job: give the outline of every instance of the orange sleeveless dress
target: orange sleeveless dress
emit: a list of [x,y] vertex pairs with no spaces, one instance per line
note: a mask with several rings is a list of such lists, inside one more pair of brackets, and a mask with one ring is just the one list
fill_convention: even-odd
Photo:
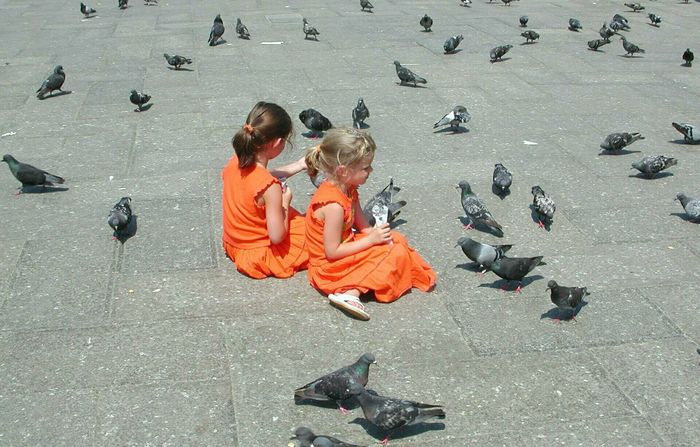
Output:
[[289,230],[284,242],[273,245],[268,237],[265,207],[256,203],[256,198],[261,196],[270,185],[281,182],[272,176],[267,170],[257,165],[244,169],[239,168],[238,157],[234,155],[222,171],[223,189],[222,199],[223,217],[223,227],[222,240],[224,249],[239,271],[253,278],[260,279],[271,276],[282,278],[287,278],[308,267],[308,253],[306,249],[305,226],[304,216],[290,206],[288,214]]
[[359,200],[357,189],[351,191],[349,198],[337,187],[327,180],[321,184],[311,201],[306,214],[306,233],[309,256],[308,278],[311,285],[325,294],[338,293],[354,288],[364,293],[374,291],[376,301],[385,303],[394,301],[413,287],[426,291],[431,290],[436,283],[436,272],[408,244],[405,238],[395,230],[391,232],[393,244],[376,245],[355,254],[331,262],[326,258],[323,243],[323,234],[324,222],[313,216],[315,210],[328,203],[339,203],[344,211],[344,226],[342,234],[343,241],[354,241],[367,235],[353,232],[352,227],[354,220],[353,204]]

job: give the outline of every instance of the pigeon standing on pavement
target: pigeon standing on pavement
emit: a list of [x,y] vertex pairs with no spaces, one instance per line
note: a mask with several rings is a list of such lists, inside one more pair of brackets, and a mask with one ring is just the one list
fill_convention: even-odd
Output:
[[249,40],[250,38],[250,34],[247,28],[242,22],[240,18],[237,18],[237,21],[236,25],[235,30],[239,38]]
[[426,13],[421,19],[419,22],[420,25],[424,27],[424,31],[427,32],[431,32],[431,28],[433,24],[433,19],[429,16]]
[[113,207],[109,214],[107,221],[109,226],[113,229],[115,238],[119,239],[124,236],[131,221],[132,217],[132,211],[130,206],[131,198],[129,197],[122,197]]
[[340,403],[352,396],[349,390],[352,385],[356,384],[362,388],[368,383],[369,366],[376,363],[375,356],[370,353],[365,353],[353,364],[343,367],[319,378],[295,390],[294,395],[295,402],[307,399],[318,401],[335,401],[342,413],[346,415],[347,411]]
[[303,111],[299,114],[299,120],[311,131],[310,138],[316,138],[324,132],[332,128],[332,124],[329,119],[324,116],[319,112],[312,108],[310,108]]
[[620,14],[615,14],[612,19],[611,24],[611,29],[613,23],[617,23],[620,30],[630,30],[631,28],[629,25],[629,21],[625,17]]
[[626,52],[626,56],[634,56],[635,53],[645,53],[645,50],[640,48],[635,44],[631,42],[628,41],[624,36],[620,36],[620,37],[622,41],[623,47]]
[[504,4],[506,6],[510,6],[511,2],[515,0],[501,0]]
[[435,128],[449,124],[453,132],[457,132],[461,123],[465,124],[470,121],[471,117],[467,110],[464,106],[456,106],[452,111],[444,115],[439,121],[434,124],[433,128]]
[[533,196],[533,206],[538,218],[538,226],[541,228],[547,228],[547,226],[551,225],[556,206],[553,199],[549,196],[545,194],[544,190],[539,186],[537,185],[532,187],[531,192]]
[[557,323],[560,323],[562,313],[572,311],[571,319],[575,320],[576,310],[583,300],[584,296],[590,295],[586,287],[568,287],[558,285],[556,281],[550,280],[547,285],[547,290],[550,290],[550,298],[552,303],[556,305],[560,312],[556,319]]
[[374,12],[372,10],[374,7],[369,0],[360,0],[360,5],[362,9],[361,8],[362,11],[371,12],[369,13]]
[[512,183],[512,175],[504,165],[500,163],[496,163],[494,169],[492,179],[493,184],[493,188],[502,199],[510,193],[510,187]]
[[600,143],[600,148],[606,151],[614,152],[619,151],[623,149],[637,140],[641,140],[645,138],[640,133],[636,132],[631,133],[624,132],[620,133],[612,133],[605,137],[604,141]]
[[92,15],[97,13],[97,11],[91,7],[88,6],[81,2],[80,5],[80,11],[84,16],[86,18],[90,18]]
[[596,39],[586,42],[590,50],[596,51],[602,46],[610,43],[610,39]]
[[295,436],[290,439],[299,441],[297,447],[363,447],[353,444],[346,443],[330,436],[322,435],[316,435],[311,429],[302,426],[295,429]]
[[662,18],[653,13],[649,13],[648,16],[649,19],[651,24],[658,27],[662,21]]
[[210,31],[210,35],[208,40],[209,46],[216,46],[223,35],[225,31],[225,29],[222,18],[218,13],[214,20],[212,27]]
[[613,36],[616,32],[608,27],[606,22],[605,21],[599,31],[599,35],[604,39],[608,41],[609,41],[609,38]]
[[63,184],[65,180],[61,177],[49,173],[43,170],[37,168],[31,165],[19,162],[10,154],[3,155],[2,161],[8,164],[8,166],[11,172],[16,179],[22,183],[17,194],[20,194],[25,187],[30,186],[54,186],[54,184]]
[[630,8],[635,13],[645,9],[645,7],[639,3],[624,3],[624,5]]
[[472,0],[460,0],[460,5],[464,7],[468,7],[472,4]]
[[494,246],[477,242],[468,237],[460,237],[457,242],[457,245],[460,246],[464,254],[472,261],[478,264],[479,268],[484,267],[484,272],[477,272],[477,274],[483,274],[494,261],[503,257],[507,251],[511,249],[513,245],[498,245]]
[[578,19],[574,18],[570,18],[569,21],[569,30],[577,32],[582,29],[582,27],[581,23]]
[[311,26],[306,18],[303,18],[303,31],[305,35],[305,39],[308,39],[309,35],[313,36],[314,40],[318,40],[317,36],[320,34],[315,27]]
[[128,0],[118,0],[118,5],[119,9],[123,9],[121,10],[127,9],[128,5]]
[[132,90],[130,96],[130,102],[138,107],[133,111],[140,112],[143,110],[143,106],[147,104],[151,100],[151,96],[146,94],[140,93],[135,90]]
[[39,89],[36,91],[38,99],[43,99],[48,92],[52,96],[54,90],[58,90],[62,92],[61,88],[65,80],[66,76],[62,66],[58,64],[54,69],[53,73],[49,77],[45,79]]
[[685,62],[686,67],[692,67],[692,63],[694,59],[694,54],[689,48],[684,51],[684,52],[682,57]]
[[529,20],[529,17],[526,15],[524,15],[519,18],[519,22],[521,27],[527,27],[527,24]]
[[412,83],[414,87],[418,84],[417,83],[427,84],[427,80],[417,75],[410,70],[402,66],[398,61],[394,61],[396,72],[400,80],[400,85],[404,85],[408,83]]
[[443,46],[445,54],[449,54],[454,53],[456,49],[459,45],[460,43],[463,39],[463,35],[459,34],[461,35],[454,35],[449,38],[445,41],[444,46]]
[[363,214],[370,226],[375,226],[376,220],[373,211],[377,205],[379,210],[386,210],[383,219],[385,222],[390,224],[397,218],[400,213],[400,209],[408,203],[404,200],[394,201],[394,196],[402,189],[394,185],[393,177],[390,177],[389,184],[376,194],[367,202],[363,208]]
[[370,422],[387,433],[385,438],[381,441],[381,445],[386,445],[389,441],[390,437],[394,430],[400,427],[417,424],[433,418],[443,419],[447,416],[442,406],[416,402],[408,400],[394,399],[372,394],[358,384],[352,384],[349,389],[351,394],[356,396],[362,408],[365,418]]
[[492,63],[502,59],[502,58],[512,47],[513,46],[509,44],[507,45],[497,46],[490,51],[490,59]]
[[684,140],[689,143],[700,143],[700,132],[696,132],[695,128],[692,124],[686,123],[680,123],[672,122],[673,127],[678,131],[684,136]]
[[541,264],[542,256],[526,258],[511,258],[504,256],[503,257],[492,262],[490,268],[495,274],[507,281],[507,283],[501,288],[505,290],[505,286],[512,281],[518,282],[518,285],[514,292],[520,293],[522,286],[522,279],[536,267]]
[[144,0],[144,4],[147,6],[157,6],[158,4],[158,0]]
[[678,193],[675,200],[680,201],[681,204],[686,212],[688,219],[695,222],[700,222],[700,199],[696,198],[692,198],[687,196],[683,193]]
[[362,98],[359,98],[356,107],[352,110],[353,127],[360,129],[365,127],[364,120],[370,116],[369,111],[364,102]]
[[467,181],[461,180],[457,186],[461,191],[461,203],[467,217],[469,218],[470,222],[466,227],[468,228],[473,228],[478,224],[483,224],[496,231],[499,235],[503,236],[502,226],[498,223],[482,201],[472,192],[470,185]]
[[528,30],[520,34],[522,37],[526,38],[526,42],[524,43],[534,43],[535,39],[539,39],[540,35],[536,32],[532,30]]
[[654,155],[650,156],[646,156],[640,161],[632,163],[632,169],[636,169],[646,176],[648,178],[652,178],[660,172],[672,166],[677,165],[677,159],[660,155]]
[[185,64],[191,64],[192,60],[188,58],[178,55],[170,55],[164,52],[164,57],[170,66],[173,66],[176,70],[180,70],[181,66]]

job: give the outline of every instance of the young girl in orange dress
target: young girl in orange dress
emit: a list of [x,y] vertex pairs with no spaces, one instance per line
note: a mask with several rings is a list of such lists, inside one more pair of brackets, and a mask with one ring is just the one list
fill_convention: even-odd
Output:
[[267,277],[287,278],[306,268],[308,263],[308,253],[305,247],[305,217],[291,207],[292,191],[280,179],[290,177],[306,168],[303,158],[290,164],[268,172],[268,163],[282,152],[292,131],[292,120],[284,109],[274,103],[258,102],[250,112],[243,127],[233,136],[232,143],[235,153],[222,171],[223,189],[222,203],[223,211],[223,246],[228,256],[235,264],[239,271],[253,278],[260,279]]
[[321,170],[327,179],[321,184],[310,202],[306,215],[306,233],[309,256],[308,278],[312,286],[327,294],[331,303],[360,319],[369,320],[369,315],[359,296],[372,291],[377,302],[392,302],[414,287],[427,292],[435,286],[436,273],[408,244],[405,238],[397,232],[391,231],[388,224],[370,228],[361,210],[357,188],[365,183],[371,171],[376,145],[370,134],[351,128],[336,128],[329,131],[320,145],[307,150],[306,163],[309,175],[313,177]]

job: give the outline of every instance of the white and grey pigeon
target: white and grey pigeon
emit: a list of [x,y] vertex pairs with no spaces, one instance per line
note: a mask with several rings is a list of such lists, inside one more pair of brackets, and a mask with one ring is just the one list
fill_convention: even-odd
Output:
[[504,165],[500,163],[495,164],[495,165],[492,177],[493,188],[502,199],[510,193],[510,187],[512,184],[512,175]]
[[464,7],[468,7],[472,4],[472,0],[460,0],[460,5]]
[[158,0],[144,0],[144,5],[149,6],[157,6],[158,4]]
[[680,123],[672,122],[673,127],[678,131],[684,136],[684,140],[689,143],[700,143],[700,132],[696,132],[694,125],[687,123]]
[[250,38],[250,34],[247,28],[242,22],[240,18],[237,18],[237,21],[235,29],[237,34],[239,38],[247,40],[251,39]]
[[522,37],[526,38],[526,42],[524,43],[534,43],[535,40],[539,39],[540,35],[536,32],[533,30],[528,30],[521,33]]
[[216,46],[219,42],[225,32],[225,28],[220,14],[217,14],[213,22],[212,27],[210,31],[210,35],[208,40],[209,46]]
[[478,267],[483,267],[484,271],[477,271],[477,274],[482,274],[487,271],[492,262],[503,257],[507,251],[511,249],[513,245],[498,245],[494,246],[487,244],[480,243],[468,237],[460,237],[457,242],[457,246],[459,246],[465,255],[472,261],[478,264]]
[[445,54],[450,54],[454,53],[456,49],[464,38],[460,33],[459,35],[454,35],[446,40],[443,46]]
[[426,14],[420,19],[419,23],[424,29],[425,32],[431,32],[431,28],[433,24],[433,19],[429,16]]
[[648,178],[652,178],[660,172],[672,166],[677,165],[678,160],[674,158],[660,155],[645,156],[642,160],[632,163],[631,169],[636,169],[646,176]]
[[371,115],[363,100],[363,98],[359,98],[356,107],[352,110],[353,127],[360,129],[365,127],[364,121]]
[[125,234],[132,219],[132,210],[130,206],[131,198],[129,197],[122,197],[113,207],[108,216],[107,223],[114,230],[114,239],[121,239]]
[[494,48],[490,51],[490,60],[492,63],[502,59],[502,58],[513,46],[509,44],[508,45],[504,45],[498,46]]
[[465,107],[458,105],[451,111],[443,116],[439,121],[435,123],[433,127],[434,129],[439,127],[444,126],[449,124],[451,129],[455,132],[459,130],[460,124],[465,124],[469,122],[471,118],[471,116]]
[[80,11],[84,16],[86,18],[90,18],[92,15],[97,13],[97,11],[93,8],[88,6],[81,2],[80,5]]
[[524,16],[520,16],[519,21],[521,27],[527,27],[528,21],[529,21],[529,17],[526,15],[522,15]]
[[645,50],[633,43],[628,41],[624,36],[620,36],[620,37],[622,41],[623,47],[626,52],[626,56],[634,56],[635,53],[645,53]]
[[457,188],[461,189],[461,204],[466,216],[469,218],[470,222],[466,227],[468,229],[473,228],[478,224],[482,224],[497,232],[499,235],[503,235],[502,227],[494,218],[483,202],[472,192],[470,185],[467,181],[461,180],[457,186]]
[[325,435],[316,435],[310,428],[301,426],[295,429],[294,434],[296,435],[290,439],[298,441],[297,447],[364,447],[343,442],[334,437]]
[[395,201],[394,196],[402,189],[394,185],[393,177],[390,177],[389,184],[371,198],[368,201],[363,208],[363,214],[370,226],[374,226],[379,221],[384,221],[379,224],[386,223],[391,224],[398,216],[401,210],[407,203],[405,200]]
[[314,40],[318,40],[317,36],[320,34],[316,28],[310,25],[307,19],[303,17],[303,31],[305,35],[305,39],[308,39],[309,36],[313,36]]
[[596,51],[601,47],[605,45],[610,43],[610,40],[606,38],[607,39],[596,39],[588,41],[587,44],[590,50]]
[[552,303],[556,305],[560,312],[555,321],[559,323],[562,315],[562,311],[567,313],[572,311],[571,319],[575,320],[576,310],[583,300],[583,297],[590,295],[586,287],[570,287],[558,285],[556,281],[550,280],[547,285],[547,290],[550,290],[550,298]]
[[683,207],[686,213],[689,220],[696,222],[700,222],[700,199],[686,196],[684,193],[678,193],[675,200],[679,201]]
[[409,69],[402,66],[398,61],[394,61],[396,72],[400,80],[400,85],[403,85],[412,83],[414,87],[418,84],[417,83],[427,84],[427,80],[417,75]]
[[43,99],[48,92],[52,97],[53,91],[58,90],[62,92],[61,88],[64,82],[65,82],[66,76],[62,66],[58,64],[54,69],[53,73],[43,81],[39,89],[36,91],[38,99]]
[[625,132],[619,133],[612,133],[605,137],[605,139],[601,142],[600,147],[602,150],[613,152],[620,151],[634,142],[639,140],[646,139],[640,133],[636,132],[631,133]]
[[533,196],[533,207],[538,218],[538,226],[541,228],[546,228],[551,225],[556,207],[554,200],[544,192],[544,190],[539,186],[537,185],[532,187],[531,192]]
[[662,21],[662,18],[653,13],[649,13],[648,16],[649,19],[651,24],[657,27],[659,26]]
[[180,70],[181,66],[185,64],[191,64],[192,60],[188,58],[178,55],[170,55],[164,52],[164,57],[170,66],[174,66],[175,70]]
[[370,1],[368,0],[360,0],[360,5],[362,9],[360,10],[367,12],[373,12],[372,10],[374,7]]
[[569,30],[577,32],[582,29],[581,21],[575,18],[570,18],[569,21]]

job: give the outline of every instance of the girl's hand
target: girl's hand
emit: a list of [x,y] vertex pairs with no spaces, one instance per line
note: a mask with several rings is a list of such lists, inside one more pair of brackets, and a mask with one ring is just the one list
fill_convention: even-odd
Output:
[[284,185],[282,193],[282,204],[284,208],[288,208],[290,205],[293,195],[291,189],[288,185]]
[[391,237],[389,224],[384,224],[380,226],[372,228],[368,233],[368,238],[372,243],[373,245],[386,244],[391,242]]

